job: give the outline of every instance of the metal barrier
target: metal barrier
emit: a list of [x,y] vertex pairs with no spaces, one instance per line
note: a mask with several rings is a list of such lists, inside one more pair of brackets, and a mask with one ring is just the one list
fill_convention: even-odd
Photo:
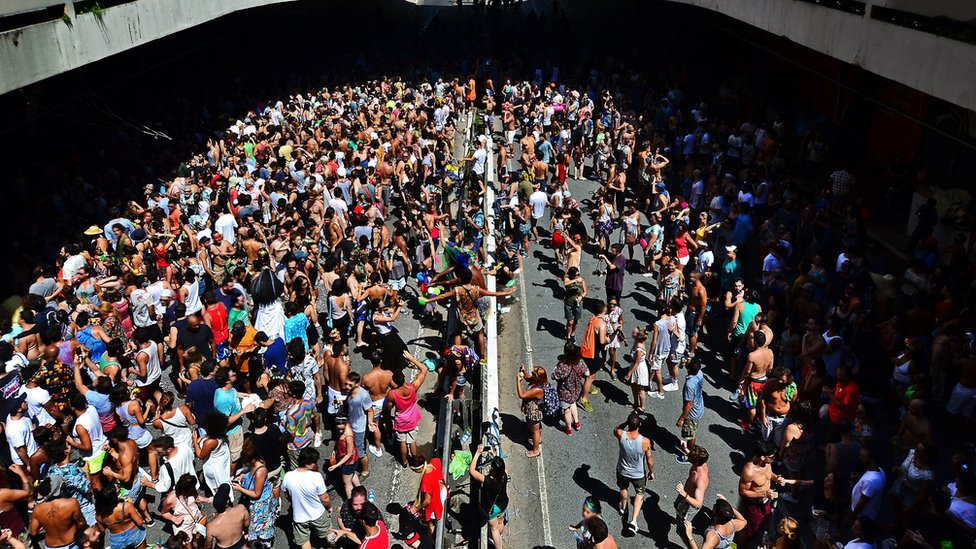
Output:
[[[461,432],[468,427],[474,430],[470,420],[472,402],[468,401],[455,401],[442,397],[437,426],[436,443],[439,449],[442,462],[442,474],[447,481],[450,489],[450,482],[448,470],[451,457],[451,442],[453,430],[453,418],[455,410],[461,412],[462,423],[460,427]],[[462,157],[467,157],[471,144],[474,111],[469,111],[464,114],[464,129],[462,142],[459,147]],[[446,509],[441,519],[437,522],[435,532],[435,549],[443,549],[445,545],[446,524],[449,514]],[[466,163],[460,169],[462,181],[466,178],[470,165]],[[462,198],[464,188],[462,183]],[[472,400],[476,395],[471,395]]]

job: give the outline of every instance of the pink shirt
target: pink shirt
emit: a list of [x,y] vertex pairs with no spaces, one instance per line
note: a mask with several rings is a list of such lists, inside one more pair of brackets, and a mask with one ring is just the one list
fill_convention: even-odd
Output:
[[410,394],[406,397],[402,397],[395,391],[391,392],[395,409],[394,426],[395,431],[400,432],[407,432],[413,430],[418,426],[420,419],[420,410],[417,404],[417,396],[416,389],[410,384]]

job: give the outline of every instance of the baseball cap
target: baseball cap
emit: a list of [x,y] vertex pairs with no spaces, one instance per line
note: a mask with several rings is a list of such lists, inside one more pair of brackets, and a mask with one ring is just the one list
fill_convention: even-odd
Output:
[[726,246],[725,248],[728,253],[733,253],[737,252],[737,246],[735,245],[729,245],[731,246]]
[[343,167],[339,167],[337,171],[338,178],[339,177],[346,177],[347,173],[346,169]]

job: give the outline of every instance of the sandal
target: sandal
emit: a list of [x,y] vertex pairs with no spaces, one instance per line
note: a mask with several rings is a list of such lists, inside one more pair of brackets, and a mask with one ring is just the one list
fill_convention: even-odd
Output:
[[535,458],[541,455],[541,451],[533,453],[532,451],[527,451],[525,454],[527,458]]

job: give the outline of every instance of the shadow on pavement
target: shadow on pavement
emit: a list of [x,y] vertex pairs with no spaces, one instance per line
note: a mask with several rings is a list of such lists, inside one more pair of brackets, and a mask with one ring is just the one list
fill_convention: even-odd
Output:
[[591,466],[588,464],[582,464],[574,470],[573,476],[573,480],[586,494],[591,495],[603,503],[608,510],[616,508],[619,501],[619,496],[617,491],[602,481],[590,475]]
[[[600,389],[604,404],[611,402],[623,406],[630,406],[630,395],[611,381],[600,379],[594,381],[593,385]],[[625,411],[621,410],[622,415]]]

